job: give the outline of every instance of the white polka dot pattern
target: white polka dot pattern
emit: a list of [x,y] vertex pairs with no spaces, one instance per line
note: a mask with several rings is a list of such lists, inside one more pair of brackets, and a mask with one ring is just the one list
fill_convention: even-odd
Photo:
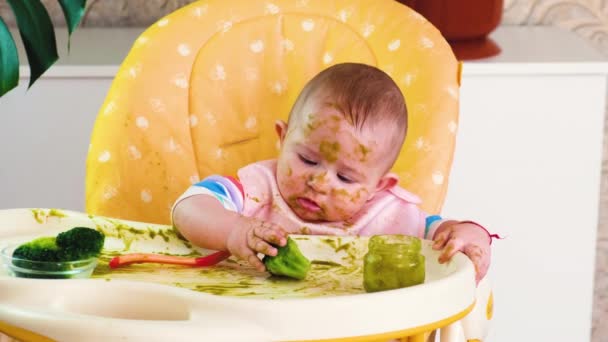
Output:
[[143,191],[142,189],[140,196],[141,200],[145,203],[149,203],[152,202],[152,194],[150,190],[146,189],[144,189]]
[[98,160],[101,163],[105,163],[109,161],[110,161],[111,157],[111,153],[109,151],[105,150],[99,155]]

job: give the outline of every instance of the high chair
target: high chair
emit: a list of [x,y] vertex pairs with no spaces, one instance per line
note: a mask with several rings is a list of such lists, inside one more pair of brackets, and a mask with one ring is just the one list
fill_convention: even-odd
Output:
[[[211,174],[234,175],[240,167],[253,162],[276,157],[278,148],[273,121],[286,118],[299,92],[307,81],[324,68],[340,62],[358,62],[377,66],[393,77],[405,96],[409,115],[409,129],[402,151],[393,169],[400,177],[400,185],[423,198],[422,208],[429,213],[439,213],[446,193],[458,123],[460,64],[439,31],[419,14],[393,0],[268,0],[201,0],[184,7],[156,22],[137,39],[118,72],[95,123],[87,161],[86,190],[86,211],[91,214],[143,222],[170,224],[170,210],[177,197],[192,184]],[[401,341],[422,342],[440,330],[441,341],[483,341],[492,315],[492,295],[486,279],[477,288],[477,301],[464,311],[447,314],[422,326],[403,326]],[[389,335],[383,333],[363,338],[325,339],[372,341],[386,339]]]
[[101,109],[93,131],[87,163],[86,188],[86,210],[91,213],[148,222],[168,223],[170,209],[175,199],[191,184],[211,174],[233,175],[246,164],[277,157],[277,138],[273,128],[276,119],[286,119],[291,107],[304,84],[322,69],[339,62],[359,62],[377,66],[393,77],[405,96],[409,115],[409,128],[405,144],[393,170],[400,176],[402,186],[423,198],[422,208],[431,214],[439,212],[446,192],[453,153],[458,117],[460,66],[448,44],[437,29],[419,14],[396,2],[387,0],[226,1],[197,1],[159,20],[137,39],[121,67]]

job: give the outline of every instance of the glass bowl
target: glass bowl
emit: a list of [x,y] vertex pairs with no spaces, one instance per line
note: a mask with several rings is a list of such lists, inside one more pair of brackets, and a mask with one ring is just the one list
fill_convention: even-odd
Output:
[[65,262],[54,262],[32,261],[13,257],[13,252],[20,244],[15,244],[4,247],[0,252],[0,259],[8,274],[16,277],[27,278],[61,279],[82,278],[89,278],[96,266],[98,261],[96,257],[80,260]]

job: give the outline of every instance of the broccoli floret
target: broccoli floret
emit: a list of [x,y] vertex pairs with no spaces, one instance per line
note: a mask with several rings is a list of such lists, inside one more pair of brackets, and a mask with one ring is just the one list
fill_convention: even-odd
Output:
[[[73,267],[62,262],[76,261],[98,256],[104,244],[105,237],[102,233],[90,228],[80,227],[76,227],[68,231],[59,234],[55,237],[43,237],[32,240],[17,247],[13,252],[13,265],[23,269],[50,272],[57,272],[68,271]],[[39,274],[35,272],[29,272],[14,270],[18,277],[37,278],[71,278],[70,274]]]
[[[52,263],[61,261],[62,255],[60,248],[57,246],[55,237],[41,237],[21,245],[13,251],[13,265],[23,269],[50,272],[57,272],[64,271],[65,266],[59,263]],[[40,276],[30,271],[26,272],[21,272],[18,270],[14,270],[17,276],[28,278],[39,278]],[[63,276],[54,276],[51,278],[63,278]],[[40,263],[41,261],[46,263]]]
[[70,261],[86,259],[92,257],[98,256],[101,251],[104,244],[105,236],[101,233],[93,229],[84,227],[75,227],[68,231],[58,234],[56,238],[56,244],[61,249],[62,253],[61,261]]
[[273,275],[284,276],[301,280],[305,278],[310,268],[311,263],[301,252],[296,242],[289,237],[285,246],[278,248],[278,252],[276,256],[265,256],[263,261],[268,271]]
[[61,258],[59,247],[57,246],[55,237],[41,237],[21,245],[16,248],[13,253],[13,258],[15,258],[33,261],[59,261]]
[[106,237],[101,233],[91,228],[79,227],[75,227],[68,231],[60,233],[55,237],[42,237],[23,244],[16,248],[12,257],[26,260],[35,261],[55,261],[60,262],[80,260],[96,256],[100,253]]

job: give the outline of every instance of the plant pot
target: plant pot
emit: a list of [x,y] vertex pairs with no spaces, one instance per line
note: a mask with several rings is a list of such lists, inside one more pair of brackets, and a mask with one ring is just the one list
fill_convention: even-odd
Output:
[[501,22],[503,7],[503,0],[399,0],[397,1],[408,6],[422,15],[440,30],[443,35],[450,44],[456,55],[459,59],[475,59],[493,56],[499,53],[500,49],[488,36]]

